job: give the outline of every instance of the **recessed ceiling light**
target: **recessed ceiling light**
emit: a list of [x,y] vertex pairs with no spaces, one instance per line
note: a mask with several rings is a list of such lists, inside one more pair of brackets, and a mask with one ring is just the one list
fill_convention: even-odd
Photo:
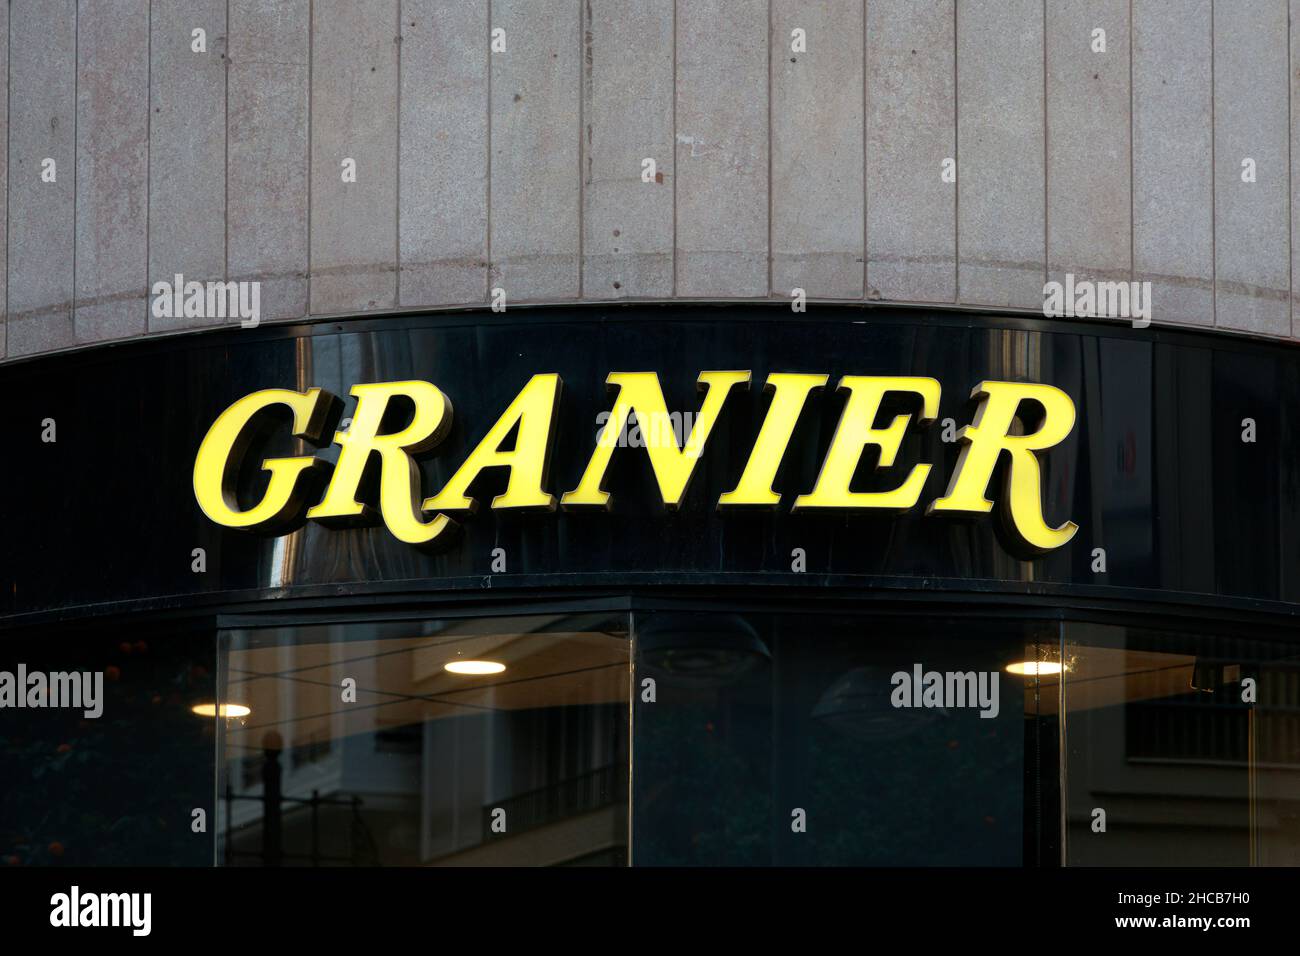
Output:
[[1010,673],[1025,676],[1042,676],[1060,674],[1063,669],[1061,664],[1057,662],[1047,662],[1023,661],[1007,665],[1006,670]]
[[[242,704],[227,703],[220,706],[220,716],[228,718],[238,718],[248,716],[251,712],[251,708]],[[192,712],[197,715],[205,717],[218,716],[218,706],[213,703],[201,703],[192,706]]]
[[506,666],[500,662],[482,660],[451,661],[445,665],[445,670],[456,674],[477,676],[498,674],[506,670]]

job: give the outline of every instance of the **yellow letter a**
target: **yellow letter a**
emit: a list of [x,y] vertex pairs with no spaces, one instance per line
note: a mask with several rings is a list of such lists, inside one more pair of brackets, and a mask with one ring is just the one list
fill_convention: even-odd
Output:
[[[425,511],[473,511],[476,506],[475,500],[466,496],[467,489],[483,470],[490,467],[509,467],[510,475],[506,492],[493,500],[492,509],[552,509],[555,498],[544,490],[552,444],[554,414],[559,401],[561,381],[556,373],[534,375],[441,491],[422,503]],[[513,451],[502,451],[499,447],[517,424],[518,432]]]

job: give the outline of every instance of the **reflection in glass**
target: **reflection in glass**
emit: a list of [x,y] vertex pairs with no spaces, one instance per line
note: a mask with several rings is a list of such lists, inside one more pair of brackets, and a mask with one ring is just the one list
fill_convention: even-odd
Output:
[[0,866],[210,866],[212,844],[191,830],[191,811],[201,808],[210,818],[214,788],[214,718],[195,716],[193,707],[213,699],[215,679],[214,631],[202,624],[153,624],[132,621],[77,627],[59,624],[17,639],[0,640],[0,669],[12,682],[20,666],[28,673],[80,675],[89,689],[98,674],[97,715],[87,719],[84,707],[14,707],[8,702],[0,714]]
[[1300,657],[1286,644],[1207,633],[1071,623],[1066,625],[1066,654],[1070,665],[1065,676],[1067,756],[1067,862],[1073,865],[1174,866],[1294,865],[1300,864]]
[[552,615],[505,618],[342,624],[235,631],[223,635],[223,703],[247,706],[247,717],[225,721],[220,859],[230,865],[531,865],[622,864],[626,860],[629,643],[624,616]]
[[[1005,674],[1006,665],[1058,651],[1056,625],[937,618],[826,614],[666,614],[636,614],[637,686],[654,679],[654,701],[637,694],[634,727],[633,857],[637,865],[1015,865],[1038,862],[1039,831],[1054,824],[1051,787],[1041,787],[1037,767],[1056,766],[1054,718],[1042,722],[1038,695],[1027,690],[1021,707],[1021,687],[1037,688],[1037,678]],[[898,706],[898,674],[912,675],[970,677],[970,699],[945,698],[939,706]],[[998,689],[996,700],[980,707],[975,688]]]
[[[1289,643],[1194,630],[961,614],[856,613],[812,608],[803,612],[665,611],[622,613],[372,621],[223,631],[215,703],[234,716],[206,718],[219,728],[218,860],[230,865],[1030,865],[1300,865],[1300,656]],[[923,695],[933,674],[938,698]],[[214,703],[206,694],[184,706]]]

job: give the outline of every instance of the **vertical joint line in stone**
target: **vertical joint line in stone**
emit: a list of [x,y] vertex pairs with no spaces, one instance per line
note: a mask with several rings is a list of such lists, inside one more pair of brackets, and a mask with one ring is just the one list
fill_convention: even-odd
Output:
[[229,138],[230,134],[229,113],[229,91],[231,35],[230,22],[230,0],[225,1],[225,17],[223,61],[224,108],[223,141],[224,156],[223,171],[223,277],[230,280],[229,249],[229,231],[230,227],[229,204]]
[[1287,1],[1287,73],[1288,125],[1287,147],[1288,157],[1287,197],[1288,287],[1288,300],[1289,332],[1294,338],[1295,332],[1294,307],[1294,254],[1293,181],[1293,150],[1294,128],[1293,99],[1292,89],[1294,81],[1292,61],[1292,46],[1293,26],[1291,12],[1291,3]]
[[402,125],[401,116],[402,64],[402,1],[397,0],[396,8],[397,20],[397,32],[394,39],[396,47],[396,112],[395,135],[395,229],[394,235],[395,245],[395,307],[402,308],[401,284],[402,274],[402,257],[400,240],[401,204],[401,135]]
[[1133,26],[1133,0],[1129,0],[1128,21],[1129,71],[1128,75],[1129,87],[1129,122],[1128,126],[1129,136],[1128,151],[1130,180],[1129,187],[1130,239],[1130,280],[1136,279],[1135,230],[1135,193],[1134,170],[1134,99],[1133,68],[1135,38]]
[[146,332],[151,331],[152,312],[150,306],[150,297],[151,285],[149,278],[151,247],[151,204],[152,110],[152,0],[147,0],[146,5],[147,25],[146,48],[146,137],[145,144],[146,162],[145,203],[145,252],[144,259],[145,299],[144,306],[146,314],[145,328]]
[[767,70],[767,218],[767,299],[774,295],[773,280],[773,153],[772,147],[773,141],[773,86],[772,79],[773,57],[773,33],[772,0],[767,1]]
[[672,52],[672,92],[671,113],[672,129],[671,148],[673,160],[672,177],[672,199],[673,203],[672,226],[672,296],[676,299],[678,291],[677,273],[678,269],[678,235],[677,184],[680,170],[678,145],[677,108],[677,0],[672,0],[671,48]]
[[[79,186],[79,177],[77,173],[78,144],[79,55],[79,23],[80,1],[74,2],[74,46],[72,62],[73,82],[73,109],[72,113],[73,131],[73,150],[70,164],[73,181],[73,223],[71,261],[72,267],[72,276],[71,299],[68,310],[73,342],[77,341],[76,325],[77,305],[77,246],[76,227],[78,211],[77,197]],[[10,212],[6,208],[6,216]]]
[[484,302],[492,299],[492,251],[491,247],[492,225],[491,187],[492,175],[492,83],[493,59],[491,46],[492,40],[492,0],[485,0],[486,28],[484,47],[486,71],[485,111],[486,119],[485,123],[487,156],[485,171],[485,282]]
[[5,262],[0,265],[5,271],[5,345],[0,355],[7,355],[8,340],[7,335],[7,328],[9,293],[8,268],[10,204],[10,183],[12,172],[8,159],[12,134],[10,122],[10,107],[12,83],[11,73],[12,55],[12,4],[6,4],[6,64],[5,143],[4,143],[6,167],[5,186],[6,201],[5,210]]
[[590,0],[578,0],[579,6],[579,79],[578,92],[579,114],[579,179],[578,240],[579,244],[578,267],[578,299],[584,298],[585,264],[585,239],[587,219],[587,207],[585,185],[588,159],[588,137],[587,116],[593,111],[589,109],[589,101],[592,96],[587,59],[590,50],[592,23]]
[[312,223],[314,212],[312,203],[314,170],[313,109],[314,66],[314,0],[308,0],[308,57],[306,83],[307,93],[306,141],[307,161],[307,220],[306,290],[307,300],[306,311],[309,316],[313,312],[312,295]]
[[863,301],[870,300],[870,292],[868,268],[868,223],[869,219],[868,196],[868,178],[867,174],[868,162],[867,150],[868,142],[868,99],[867,86],[868,82],[867,1],[862,1],[862,143],[863,147],[861,164],[863,201],[862,290]]
[[953,155],[956,179],[954,183],[954,286],[953,299],[955,304],[961,302],[960,287],[960,191],[962,179],[959,151],[959,126],[958,103],[959,99],[958,56],[958,5],[958,0],[953,0],[953,96],[952,100],[953,116]]
[[1048,117],[1049,113],[1048,92],[1048,9],[1047,0],[1043,0],[1042,7],[1042,69],[1043,91],[1043,161],[1044,165],[1043,250],[1043,271],[1044,285],[1048,281],[1050,269],[1049,236],[1049,223],[1050,191],[1049,184],[1050,168],[1048,142]]
[[[1218,122],[1214,117],[1218,95],[1214,73],[1214,0],[1210,0],[1210,20],[1209,24],[1210,36],[1210,326],[1218,326]],[[1291,77],[1287,77],[1287,82],[1290,86]]]
[[584,264],[585,185],[584,177],[586,113],[585,104],[586,76],[586,51],[585,34],[587,26],[584,16],[585,0],[572,0],[577,4],[578,44],[578,149],[577,154],[578,164],[577,263],[577,296],[579,300],[583,298]]

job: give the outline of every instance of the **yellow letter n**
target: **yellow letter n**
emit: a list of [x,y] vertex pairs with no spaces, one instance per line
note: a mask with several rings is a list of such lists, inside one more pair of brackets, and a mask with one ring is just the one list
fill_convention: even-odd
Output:
[[749,371],[705,371],[698,378],[699,387],[707,390],[700,410],[682,447],[678,447],[657,375],[652,372],[613,372],[607,378],[607,385],[619,387],[617,399],[578,487],[562,496],[564,507],[609,508],[610,494],[602,488],[614,450],[618,445],[631,413],[635,412],[637,424],[648,434],[645,444],[665,507],[675,510],[680,506],[691,478],[726,398],[736,385],[747,385],[751,376]]

